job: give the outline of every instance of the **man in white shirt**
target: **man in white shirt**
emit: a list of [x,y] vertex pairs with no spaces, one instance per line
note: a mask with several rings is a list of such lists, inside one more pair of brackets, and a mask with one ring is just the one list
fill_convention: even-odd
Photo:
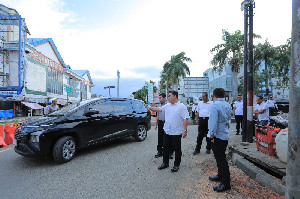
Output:
[[275,113],[275,109],[278,109],[277,105],[275,101],[271,95],[269,98],[270,99],[266,101],[268,102],[266,102],[269,108],[270,114],[272,117]]
[[201,147],[203,138],[206,137],[206,144],[207,142],[206,149],[206,153],[209,154],[210,154],[211,148],[211,140],[207,137],[208,129],[208,123],[210,111],[211,103],[208,98],[208,96],[207,92],[203,92],[205,93],[202,93],[202,101],[199,102],[197,109],[196,119],[196,123],[199,124],[198,129],[198,131],[197,144],[193,153],[195,155],[199,154],[200,152]]
[[237,101],[234,102],[233,107],[233,117],[235,117],[236,123],[236,135],[239,135],[240,131],[240,128],[242,128],[243,114],[243,105],[242,96],[240,95],[237,96]]
[[257,105],[256,105],[254,110],[254,114],[256,114],[258,118],[258,125],[262,126],[266,126],[268,124],[269,116],[269,108],[267,104],[263,101],[263,97],[262,96],[258,96],[256,100],[257,100]]
[[178,101],[178,92],[174,91],[170,91],[168,97],[169,103],[161,107],[148,107],[148,111],[160,112],[164,112],[165,116],[164,131],[165,131],[163,145],[163,164],[157,168],[161,170],[169,167],[169,155],[171,150],[175,150],[175,156],[174,167],[170,170],[173,172],[178,172],[181,161],[181,154],[182,156],[181,147],[181,138],[185,138],[187,135],[187,130],[189,114],[187,109],[185,105],[179,102]]

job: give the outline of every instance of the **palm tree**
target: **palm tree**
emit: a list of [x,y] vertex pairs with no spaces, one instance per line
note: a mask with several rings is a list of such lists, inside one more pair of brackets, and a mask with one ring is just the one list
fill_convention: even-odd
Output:
[[211,53],[215,54],[211,62],[212,66],[213,64],[213,69],[216,70],[222,71],[227,63],[231,66],[231,70],[233,75],[233,94],[232,92],[234,99],[237,95],[238,83],[237,75],[239,71],[239,69],[243,62],[243,53],[244,37],[242,33],[238,30],[233,33],[232,34],[225,30],[221,30],[223,34],[222,39],[225,43],[219,44],[210,50]]
[[[171,83],[172,89],[173,90],[179,91],[178,90],[178,86],[180,77],[186,77],[187,74],[190,75],[190,71],[188,65],[184,62],[192,62],[191,58],[185,57],[185,52],[181,52],[181,53],[171,56],[171,60],[170,60],[164,64],[162,73],[161,77],[164,77],[166,81]],[[175,85],[175,89],[174,90],[174,85]]]

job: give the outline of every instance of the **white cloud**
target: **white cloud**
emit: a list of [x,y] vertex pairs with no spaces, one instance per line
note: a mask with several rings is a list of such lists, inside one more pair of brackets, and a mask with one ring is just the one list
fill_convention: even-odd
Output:
[[[146,73],[137,73],[134,69],[152,66],[157,69],[162,69],[163,64],[170,59],[170,56],[184,51],[194,61],[189,64],[191,71],[191,76],[202,76],[203,71],[210,67],[209,63],[212,57],[209,50],[221,41],[222,29],[227,29],[231,31],[239,30],[243,31],[243,13],[240,9],[241,1],[233,0],[204,1],[194,0],[143,0],[121,21],[117,21],[109,26],[101,29],[95,23],[95,28],[83,29],[67,29],[64,23],[78,20],[77,14],[64,10],[64,4],[62,0],[4,0],[3,4],[16,9],[24,18],[33,37],[52,37],[66,64],[70,65],[74,69],[89,69],[93,78],[115,78],[117,69],[121,71],[122,77],[141,78],[147,79],[152,78]],[[268,37],[270,42],[276,45],[283,44],[290,35],[291,27],[291,0],[285,2],[278,0],[257,0],[254,19],[254,32],[264,37]]]

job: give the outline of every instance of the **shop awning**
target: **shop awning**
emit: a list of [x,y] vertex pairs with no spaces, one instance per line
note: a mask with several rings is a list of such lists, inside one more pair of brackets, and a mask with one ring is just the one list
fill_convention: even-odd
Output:
[[20,102],[23,104],[28,107],[32,109],[43,109],[44,107],[36,103],[24,102]]

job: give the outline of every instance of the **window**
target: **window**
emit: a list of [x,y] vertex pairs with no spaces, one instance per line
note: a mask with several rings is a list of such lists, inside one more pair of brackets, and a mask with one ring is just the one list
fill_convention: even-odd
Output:
[[88,109],[91,110],[98,110],[100,115],[101,114],[109,113],[113,112],[113,103],[110,101],[100,101],[102,102],[97,102],[94,104],[90,105]]
[[129,101],[113,101],[114,108],[114,112],[132,112],[132,103]]
[[144,107],[145,107],[144,103],[139,101],[132,101],[133,110],[136,111],[137,111],[143,108]]

